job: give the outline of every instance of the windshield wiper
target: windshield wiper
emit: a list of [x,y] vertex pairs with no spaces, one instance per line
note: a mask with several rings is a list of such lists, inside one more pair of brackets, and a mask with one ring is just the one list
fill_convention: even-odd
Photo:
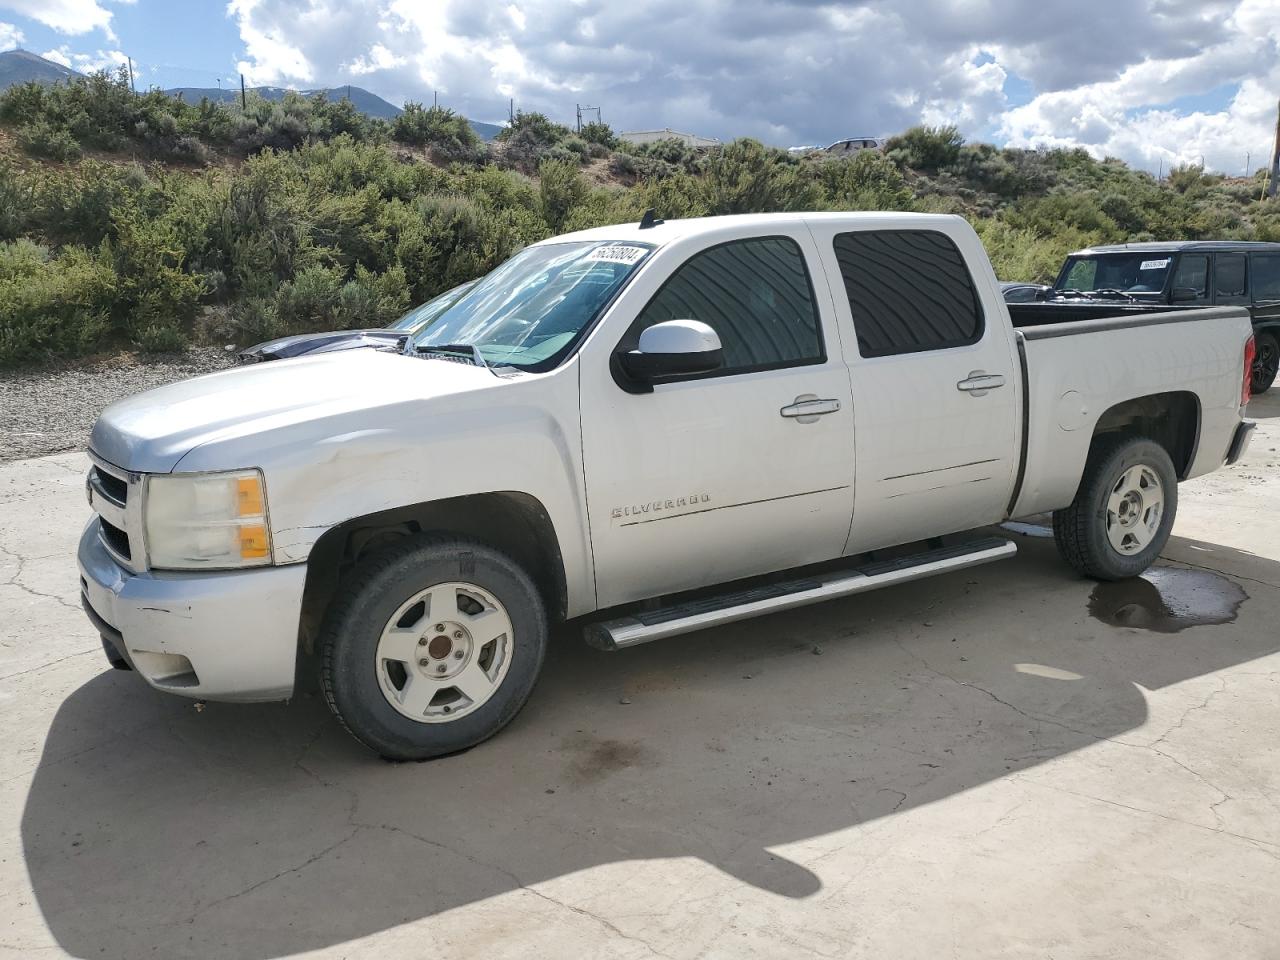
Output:
[[1103,288],[1091,291],[1092,294],[1116,298],[1121,298],[1132,302],[1136,301],[1136,298],[1116,288]]
[[469,355],[474,366],[480,366],[492,372],[490,365],[483,356],[479,348],[474,344],[454,343],[456,344],[430,344],[416,345],[414,349],[419,354],[439,353],[444,354],[453,354],[460,353]]

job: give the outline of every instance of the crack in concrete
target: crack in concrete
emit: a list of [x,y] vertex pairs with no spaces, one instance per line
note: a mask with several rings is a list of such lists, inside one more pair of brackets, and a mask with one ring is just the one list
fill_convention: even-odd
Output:
[[[905,653],[917,661],[930,673],[960,686],[975,690],[1029,720],[1050,725],[1099,742],[1106,742],[1132,749],[1149,750],[1187,772],[1195,779],[1222,796],[1208,807],[1217,824],[1217,832],[1231,833],[1225,829],[1225,822],[1218,810],[1225,802],[1234,798],[1229,792],[1180,760],[1152,744],[1140,744],[1101,735],[1052,719],[1030,713],[981,686],[952,676],[933,667],[926,658],[910,649],[899,639],[895,638],[893,642]],[[1193,705],[1187,713],[1199,708]],[[1036,734],[1030,731],[1034,743]],[[1247,837],[1261,843],[1268,842]]]
[[96,646],[88,650],[76,652],[42,664],[22,670],[0,676],[0,682],[20,677],[41,671],[68,660],[92,654],[101,652],[101,646]]
[[360,824],[362,828],[383,830],[401,834],[431,847],[454,855],[476,866],[494,871],[507,879],[515,888],[529,893],[553,905],[569,911],[595,923],[619,939],[636,943],[645,948],[653,956],[673,960],[672,956],[659,950],[646,940],[627,933],[610,921],[576,905],[562,901],[525,883],[514,873],[502,866],[479,859],[474,856],[441,843],[426,838],[402,827],[390,824]]
[[24,556],[5,547],[0,545],[0,554],[13,559],[17,564],[17,569],[11,577],[1,585],[8,585],[37,598],[52,600],[69,609],[80,610],[79,606],[58,595],[44,593],[28,586],[20,581],[28,560]]
[[1205,571],[1233,580],[1240,580],[1275,589],[1280,589],[1280,584],[1232,573],[1213,567],[1188,561],[1165,556],[1161,554],[1160,558],[1170,563]]

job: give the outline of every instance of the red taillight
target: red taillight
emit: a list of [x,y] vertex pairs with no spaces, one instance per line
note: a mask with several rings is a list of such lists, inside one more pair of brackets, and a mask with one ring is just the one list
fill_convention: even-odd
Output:
[[1251,398],[1252,369],[1256,358],[1257,347],[1255,338],[1251,335],[1246,342],[1244,351],[1243,378],[1241,401],[1242,407],[1248,404]]

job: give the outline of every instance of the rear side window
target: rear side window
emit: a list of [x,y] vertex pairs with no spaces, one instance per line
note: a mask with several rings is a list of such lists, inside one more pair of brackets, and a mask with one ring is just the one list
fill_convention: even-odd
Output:
[[964,259],[951,239],[937,231],[863,231],[836,235],[834,248],[852,315],[861,356],[876,357],[964,346],[977,342],[983,333],[983,316],[980,302]]
[[1280,300],[1280,253],[1275,254],[1253,254],[1251,258],[1251,266],[1253,274],[1253,292],[1255,301],[1269,301]]
[[724,365],[712,376],[824,361],[824,355],[813,291],[800,247],[788,237],[766,237],[729,242],[695,254],[677,269],[643,310],[628,337],[633,346],[642,330],[656,323],[677,319],[692,319],[706,323],[717,332],[722,344]]
[[1218,254],[1215,259],[1214,279],[1215,299],[1218,304],[1244,302],[1247,298],[1246,273],[1246,258],[1244,254]]

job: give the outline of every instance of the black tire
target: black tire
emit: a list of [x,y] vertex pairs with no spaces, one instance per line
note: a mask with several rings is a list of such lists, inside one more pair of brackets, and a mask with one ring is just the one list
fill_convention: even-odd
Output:
[[[1154,563],[1167,542],[1175,519],[1177,506],[1177,479],[1171,459],[1164,448],[1150,439],[1121,437],[1097,441],[1089,456],[1079,489],[1071,505],[1052,514],[1055,541],[1062,557],[1081,574],[1101,580],[1119,580],[1139,575]],[[1163,515],[1151,540],[1140,553],[1123,554],[1112,545],[1107,533],[1107,507],[1109,498],[1125,471],[1138,464],[1148,466],[1157,476],[1163,489],[1164,501]]]
[[1261,333],[1256,336],[1256,353],[1251,375],[1251,394],[1256,395],[1266,392],[1273,385],[1280,367],[1280,343],[1274,334]]
[[[326,615],[318,646],[321,686],[333,715],[359,741],[389,760],[423,760],[465,750],[494,735],[513,719],[529,697],[541,669],[547,644],[548,626],[543,600],[526,571],[503,553],[480,543],[437,535],[414,535],[362,561],[343,582]],[[379,684],[376,652],[384,625],[407,600],[430,586],[454,581],[468,582],[488,592],[503,604],[512,624],[512,656],[507,672],[490,698],[465,715],[445,722],[422,723],[404,715],[389,703]]]

